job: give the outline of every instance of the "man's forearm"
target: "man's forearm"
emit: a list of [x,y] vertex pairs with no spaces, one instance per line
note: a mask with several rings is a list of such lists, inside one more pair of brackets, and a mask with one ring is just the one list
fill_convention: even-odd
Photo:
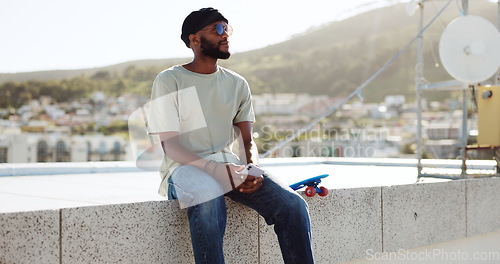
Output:
[[236,165],[231,163],[223,164],[209,160],[203,159],[187,148],[178,142],[176,138],[173,138],[162,141],[162,145],[165,155],[177,162],[181,164],[193,166],[205,172],[214,178],[221,186],[225,192],[233,190],[245,181],[245,177],[232,177],[238,175],[234,172],[244,169],[243,165]]
[[258,152],[257,147],[256,147],[252,137],[252,125],[250,121],[245,121],[236,123],[238,134],[238,139],[239,151],[240,161],[244,163],[244,162],[249,163],[254,163],[258,162],[257,158]]
[[179,163],[185,165],[195,166],[201,170],[204,170],[207,160],[203,159],[187,148],[181,144],[177,142],[168,142],[168,140],[164,140],[166,141],[162,141],[162,147],[166,156]]
[[254,150],[254,145],[253,141],[249,142],[244,144],[242,149],[240,149],[240,153],[244,153],[245,155],[242,157],[240,157],[241,161],[244,162],[246,161],[246,164],[253,163],[254,163],[253,158]]

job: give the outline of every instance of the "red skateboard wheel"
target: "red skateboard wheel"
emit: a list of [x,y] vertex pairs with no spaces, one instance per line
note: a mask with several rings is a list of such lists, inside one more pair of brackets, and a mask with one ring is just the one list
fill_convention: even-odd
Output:
[[305,194],[308,198],[309,197],[315,196],[314,195],[316,192],[314,187],[307,187],[305,190]]
[[324,196],[328,195],[328,189],[322,186],[320,187],[318,188],[320,188],[322,192],[317,194],[320,196]]

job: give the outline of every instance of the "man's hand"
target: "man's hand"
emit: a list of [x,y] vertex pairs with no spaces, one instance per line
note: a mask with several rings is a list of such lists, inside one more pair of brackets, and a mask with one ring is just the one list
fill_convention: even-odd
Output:
[[233,163],[216,163],[214,162],[208,166],[207,172],[220,184],[223,189],[225,193],[235,189],[238,186],[245,182],[247,175],[238,173],[240,171],[245,167],[242,165],[237,165]]
[[262,185],[264,178],[261,174],[261,176],[256,176],[248,175],[248,176],[244,182],[239,186],[237,188],[240,192],[245,193],[252,193],[258,190]]
[[252,193],[258,190],[262,185],[263,180],[263,176],[254,176],[240,173],[238,173],[246,167],[243,165],[237,165],[233,163],[217,164],[214,163],[215,169],[212,176],[220,183],[226,193],[227,192],[233,190],[230,177],[232,178],[235,189],[243,193]]

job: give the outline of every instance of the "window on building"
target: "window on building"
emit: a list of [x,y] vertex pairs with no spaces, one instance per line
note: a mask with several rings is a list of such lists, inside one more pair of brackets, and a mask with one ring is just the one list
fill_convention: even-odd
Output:
[[92,150],[91,143],[89,142],[87,142],[87,161],[91,161],[92,159]]
[[101,161],[105,161],[105,157],[107,152],[106,147],[106,143],[104,142],[100,142],[99,145],[99,149],[98,149],[100,160]]
[[119,142],[115,142],[113,148],[113,153],[114,159],[115,161],[119,161],[120,160],[121,152],[122,152],[121,150],[121,146]]
[[64,141],[58,141],[56,144],[56,162],[65,162],[69,161],[69,152],[66,147],[66,145]]
[[4,148],[0,148],[0,163],[7,163],[8,161],[8,149],[3,147]]
[[50,158],[50,153],[49,151],[47,142],[42,140],[42,141],[39,142],[37,146],[37,162],[48,162]]

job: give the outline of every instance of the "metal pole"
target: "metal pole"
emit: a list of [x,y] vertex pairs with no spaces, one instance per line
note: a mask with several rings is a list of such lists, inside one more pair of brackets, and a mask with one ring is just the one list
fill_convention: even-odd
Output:
[[[498,0],[497,5],[497,11],[498,9],[497,18],[497,28],[500,32],[500,0]],[[500,82],[500,70],[498,70],[496,76],[495,81],[495,85],[498,85]]]
[[[467,87],[463,90],[463,102],[462,109],[463,107],[462,120],[462,132],[461,153],[462,165],[461,172],[461,176],[462,178],[466,178],[466,150],[469,133],[468,130],[468,126],[467,122],[468,118],[468,94],[470,86],[465,84],[463,84]],[[468,0],[462,0],[463,9],[464,15],[468,15]]]
[[463,91],[463,104],[462,109],[463,107],[462,120],[462,135],[461,150],[462,168],[461,176],[462,178],[466,178],[466,150],[469,133],[468,130],[468,122],[467,124],[468,116],[468,92],[470,87],[464,84],[466,86],[467,86]]
[[[417,164],[418,176],[417,181],[419,180],[422,174],[422,165],[421,161],[422,157],[422,111],[421,93],[420,86],[422,82],[423,74],[423,35],[419,35],[417,42],[417,54],[416,75],[415,79],[416,87],[416,102],[417,112],[416,110],[417,118],[417,136],[416,134],[417,142]],[[419,5],[420,19],[419,18],[418,32],[421,32],[423,27],[424,13],[424,1],[421,1]]]

